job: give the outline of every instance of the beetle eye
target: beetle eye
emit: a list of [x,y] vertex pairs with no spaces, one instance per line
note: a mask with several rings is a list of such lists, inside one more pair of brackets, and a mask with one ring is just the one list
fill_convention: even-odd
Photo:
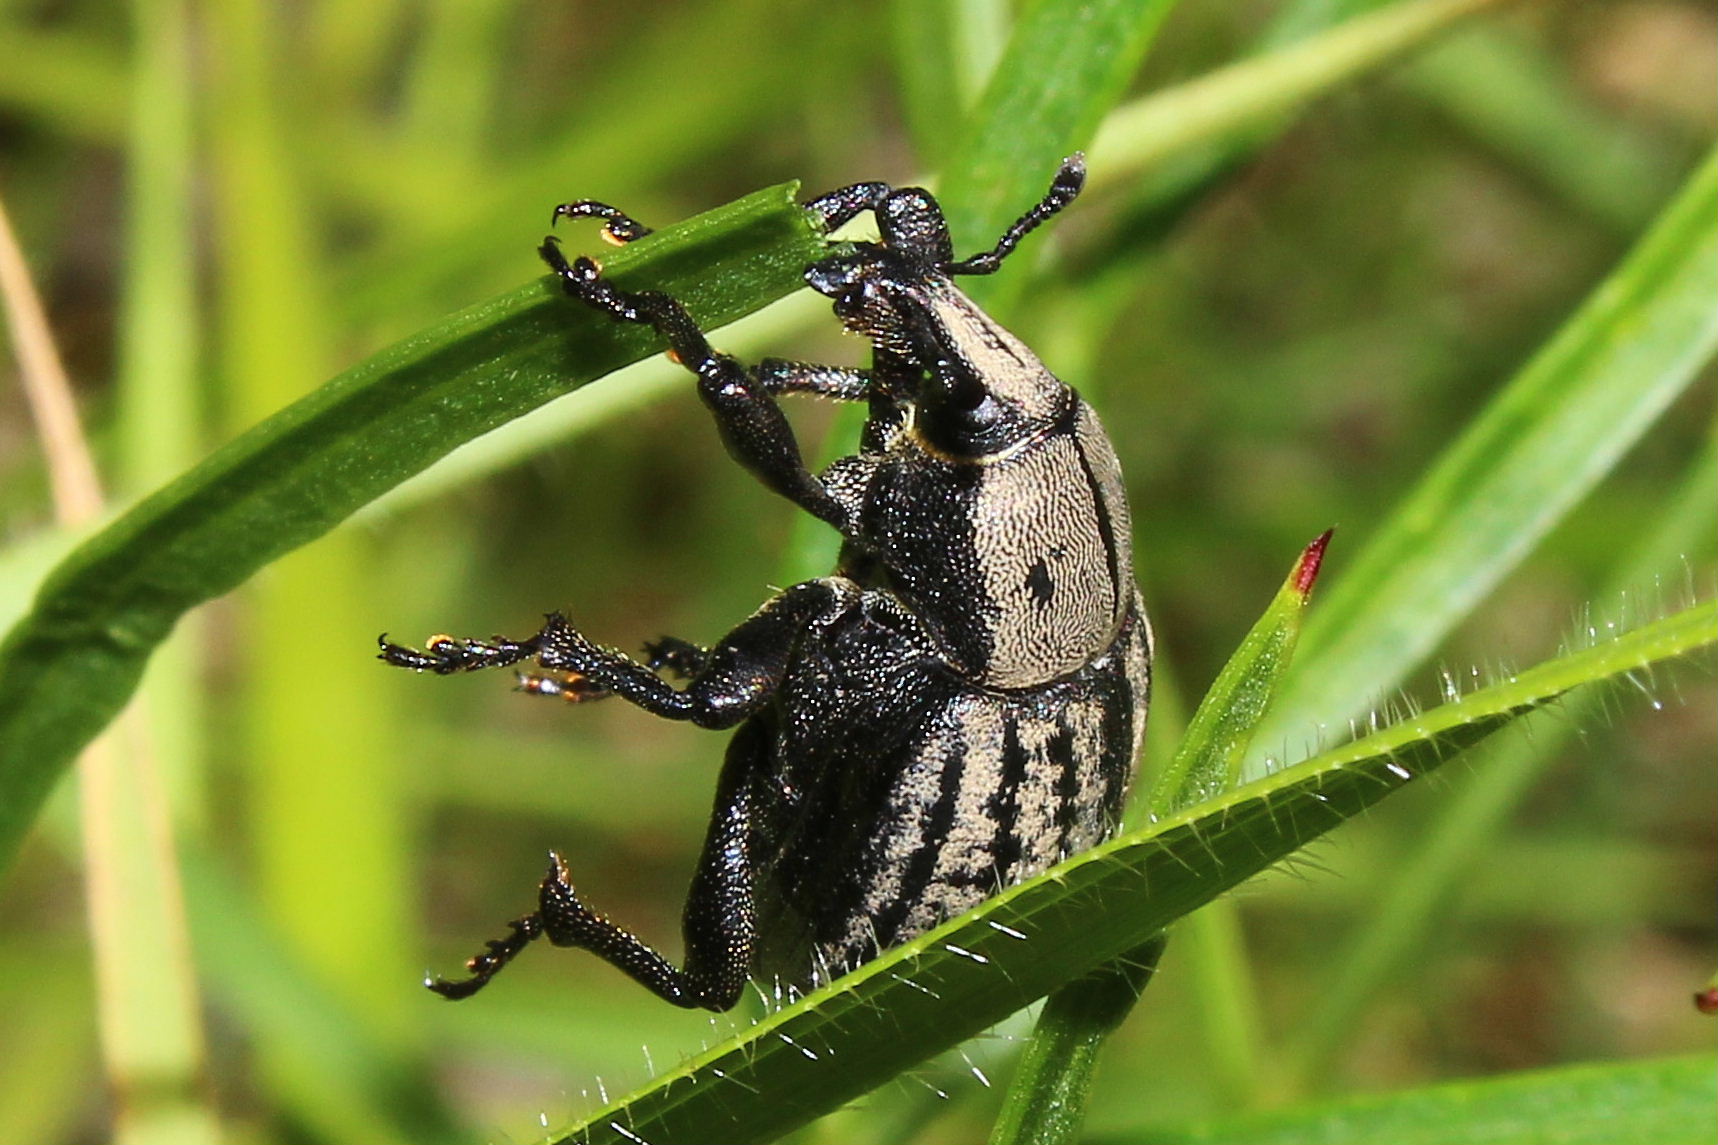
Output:
[[988,408],[992,417],[998,406],[983,383],[968,370],[958,368],[946,361],[940,361],[933,372],[943,395],[938,404],[949,411],[970,417],[984,416],[980,412]]
[[949,404],[950,408],[974,418],[994,415],[998,406],[989,393],[982,387],[976,384],[968,384],[951,389]]
[[976,396],[976,401],[964,394],[959,396],[953,408],[959,415],[961,420],[969,429],[980,430],[993,424],[1003,415],[1004,411],[1000,404],[989,394],[981,391]]
[[983,456],[1018,440],[1020,433],[1019,421],[1005,403],[976,386],[958,390],[943,401],[924,407],[919,422],[921,432],[930,443],[947,453],[967,457]]

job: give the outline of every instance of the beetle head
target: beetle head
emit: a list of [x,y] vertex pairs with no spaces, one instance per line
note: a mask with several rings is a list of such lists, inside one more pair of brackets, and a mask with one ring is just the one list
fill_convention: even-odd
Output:
[[890,192],[874,209],[882,241],[855,243],[852,252],[815,262],[804,272],[807,285],[833,299],[834,311],[848,329],[869,338],[877,348],[914,368],[919,380],[913,398],[921,431],[938,449],[965,457],[990,453],[1030,436],[1065,410],[1070,395],[1025,346],[982,312],[951,280],[954,273],[976,273],[955,262],[947,223],[935,199],[921,188],[905,188]]
[[900,355],[922,362],[928,347],[914,344],[910,329],[922,323],[923,298],[939,280],[946,284],[953,253],[947,224],[935,199],[920,187],[892,190],[873,208],[882,241],[855,243],[852,253],[814,262],[805,272],[806,283],[833,300],[835,313],[849,329]]

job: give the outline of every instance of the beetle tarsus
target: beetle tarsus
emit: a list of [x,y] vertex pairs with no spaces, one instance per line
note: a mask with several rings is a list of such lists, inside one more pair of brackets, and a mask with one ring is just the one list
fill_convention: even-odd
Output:
[[539,914],[531,914],[512,921],[509,935],[501,939],[488,940],[485,951],[467,961],[466,968],[472,974],[469,978],[458,980],[435,978],[424,983],[428,989],[449,1000],[460,1000],[471,996],[481,989],[531,942],[544,933]]
[[551,226],[564,218],[599,218],[606,222],[601,233],[605,239],[616,245],[624,245],[653,233],[653,229],[639,222],[613,206],[596,200],[579,200],[558,205],[552,213]]
[[805,204],[805,209],[818,219],[820,228],[826,233],[832,232],[867,210],[875,210],[894,189],[886,182],[864,182],[837,189],[816,197]]
[[388,642],[385,632],[378,640],[378,658],[391,665],[421,672],[426,671],[441,675],[508,666],[538,654],[538,637],[519,642],[496,636],[488,640],[458,639],[443,635],[431,636],[423,651]]

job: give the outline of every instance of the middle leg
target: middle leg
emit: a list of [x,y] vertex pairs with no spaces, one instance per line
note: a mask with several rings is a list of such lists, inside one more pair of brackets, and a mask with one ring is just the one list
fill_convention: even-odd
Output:
[[[463,641],[444,636],[433,638],[426,652],[382,641],[381,659],[395,666],[444,674],[512,664],[532,656],[547,673],[523,675],[521,684],[527,691],[573,699],[617,695],[660,717],[689,721],[706,728],[729,728],[763,708],[781,685],[800,637],[807,629],[832,620],[859,599],[859,587],[845,578],[828,577],[795,585],[773,598],[708,651],[679,641],[668,648],[668,659],[662,659],[662,644],[650,655],[660,663],[638,662],[619,650],[596,645],[558,614],[551,614],[542,630],[528,640]],[[657,669],[677,666],[696,667],[684,691],[662,678]]]

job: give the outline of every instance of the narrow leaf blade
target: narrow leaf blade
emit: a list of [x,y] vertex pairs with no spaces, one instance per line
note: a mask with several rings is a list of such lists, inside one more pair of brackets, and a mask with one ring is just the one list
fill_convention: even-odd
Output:
[[1304,635],[1302,653],[1259,740],[1297,743],[1317,725],[1343,721],[1402,679],[1601,478],[1695,377],[1718,347],[1718,312],[1711,304],[1718,287],[1718,159],[1716,152],[1695,173],[1630,255],[1441,458],[1332,586]]
[[[568,303],[549,279],[542,280],[467,310],[362,362],[231,443],[92,538],[49,574],[33,608],[0,645],[0,867],[6,863],[65,764],[124,706],[153,650],[186,610],[233,588],[265,564],[327,532],[352,512],[470,438],[654,350],[654,335]],[[679,225],[606,260],[611,276],[673,291],[709,327],[730,321],[800,286],[802,270],[823,245],[785,185],[767,189]]]
[[1291,662],[1308,602],[1333,530],[1328,530],[1307,546],[1269,606],[1229,659],[1200,704],[1169,767],[1161,774],[1146,806],[1152,815],[1161,816],[1210,799],[1234,786],[1239,777],[1242,762]]
[[1002,893],[975,910],[879,958],[599,1112],[574,1130],[566,1142],[767,1141],[834,1109],[933,1055],[966,1040],[1054,988],[1137,946],[1175,921],[1508,724],[1580,684],[1616,677],[1718,642],[1718,606],[1707,604],[1551,662],[1115,840]]
[[1387,1141],[1397,1145],[1490,1145],[1497,1142],[1555,1142],[1559,1145],[1697,1145],[1711,1140],[1714,1104],[1718,1101],[1718,1062],[1706,1054],[1647,1061],[1584,1065],[1484,1080],[1452,1083],[1422,1089],[1229,1118],[1187,1128],[1153,1128],[1145,1138],[1161,1145],[1366,1145]]

